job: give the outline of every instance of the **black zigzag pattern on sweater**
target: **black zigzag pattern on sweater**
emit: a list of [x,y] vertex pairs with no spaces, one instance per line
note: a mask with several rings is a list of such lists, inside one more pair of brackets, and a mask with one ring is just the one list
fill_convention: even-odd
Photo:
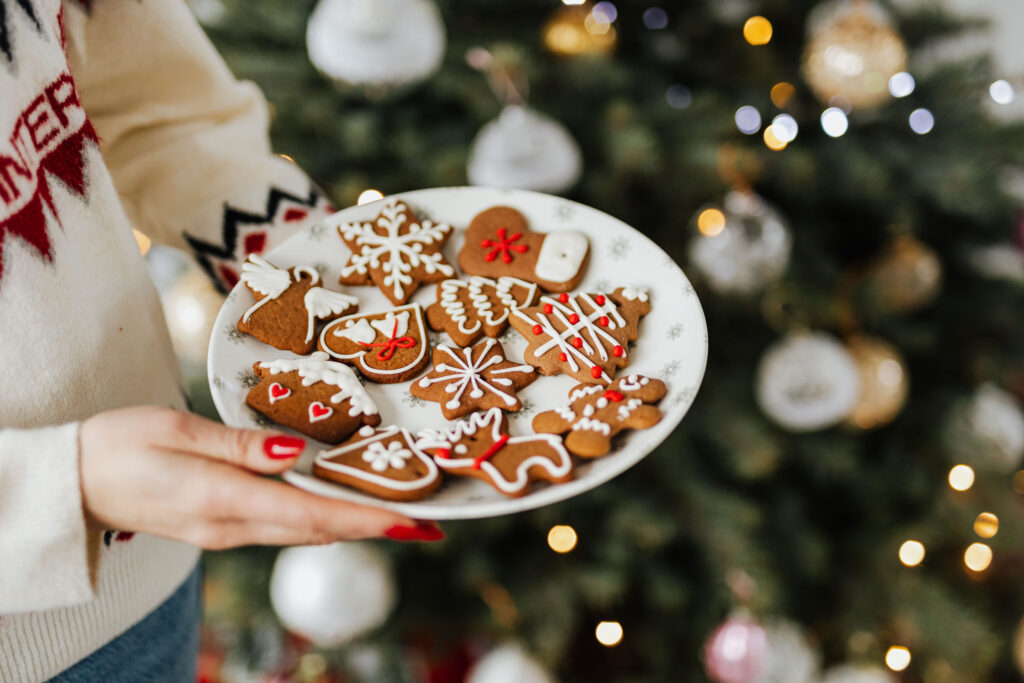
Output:
[[271,187],[268,194],[265,212],[261,214],[252,213],[236,209],[225,203],[222,224],[222,244],[215,244],[190,235],[186,232],[183,236],[193,251],[197,261],[222,293],[227,293],[212,259],[235,260],[241,226],[268,224],[273,221],[283,201],[288,201],[311,209],[316,207],[322,195],[314,186],[305,198]]
[[[13,62],[13,50],[11,40],[11,34],[8,25],[9,14],[8,11],[8,0],[0,0],[0,50],[9,62]],[[13,4],[21,8],[35,26],[38,31],[42,30],[40,22],[31,3],[31,0],[13,0]]]

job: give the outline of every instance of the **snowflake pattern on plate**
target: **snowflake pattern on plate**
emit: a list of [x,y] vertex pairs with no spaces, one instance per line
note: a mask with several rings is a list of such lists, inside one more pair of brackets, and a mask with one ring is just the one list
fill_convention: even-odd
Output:
[[682,323],[677,323],[672,325],[669,329],[667,333],[667,338],[671,340],[675,340],[682,336],[682,335],[685,330],[685,325]]
[[671,377],[677,373],[682,364],[680,360],[676,359],[665,363],[658,375],[661,377]]
[[237,325],[228,325],[224,326],[223,333],[227,337],[228,341],[235,345],[241,344],[245,337],[244,333],[237,329]]
[[521,399],[522,406],[519,411],[511,414],[510,417],[514,419],[529,417],[536,411],[537,407],[533,401],[529,399]]
[[628,255],[631,246],[628,240],[620,237],[615,239],[609,243],[608,252],[613,260],[621,260]]
[[574,216],[576,207],[572,204],[567,202],[561,202],[556,205],[554,212],[554,217],[563,222],[569,222]]
[[405,393],[401,398],[402,403],[412,408],[424,408],[429,403],[426,400],[408,393]]
[[321,241],[328,232],[327,226],[321,222],[317,222],[309,227],[309,237],[315,241]]
[[259,376],[250,368],[245,368],[237,373],[236,377],[241,385],[246,389],[251,389],[261,382]]

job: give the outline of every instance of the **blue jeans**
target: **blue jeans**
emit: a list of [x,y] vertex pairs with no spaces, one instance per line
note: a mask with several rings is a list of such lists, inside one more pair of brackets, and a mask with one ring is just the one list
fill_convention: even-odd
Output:
[[83,683],[95,681],[106,683],[195,683],[199,636],[201,571],[198,566],[173,594],[140,622],[98,650],[52,679],[51,683]]

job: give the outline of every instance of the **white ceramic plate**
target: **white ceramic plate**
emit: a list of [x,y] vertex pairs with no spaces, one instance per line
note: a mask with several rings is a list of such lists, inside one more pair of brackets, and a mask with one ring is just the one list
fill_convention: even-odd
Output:
[[[640,322],[640,337],[631,350],[631,365],[618,374],[639,373],[664,380],[669,392],[660,405],[663,420],[650,429],[620,434],[610,455],[594,460],[577,460],[575,480],[561,485],[535,484],[529,495],[509,499],[481,480],[449,476],[438,492],[416,503],[387,502],[312,476],[310,468],[319,446],[313,443],[284,478],[296,486],[319,494],[389,508],[418,519],[468,519],[502,515],[544,506],[576,496],[609,480],[640,461],[668,436],[689,409],[703,377],[707,356],[707,330],[702,308],[689,281],[672,259],[651,240],[624,223],[595,209],[558,197],[526,191],[471,187],[425,189],[399,195],[420,216],[452,224],[456,229],[443,252],[456,265],[466,226],[479,211],[494,205],[510,205],[524,214],[533,230],[577,229],[589,235],[591,255],[586,275],[576,291],[610,291],[619,285],[648,288],[653,311]],[[209,348],[208,370],[213,398],[224,423],[238,427],[270,427],[272,423],[246,406],[243,398],[256,380],[252,363],[294,355],[267,346],[236,330],[237,320],[255,300],[240,282],[229,295],[218,316]],[[376,287],[343,287],[334,283],[350,252],[336,233],[317,223],[287,240],[265,256],[280,268],[309,264],[319,269],[327,287],[360,297],[360,312],[374,312],[392,307]],[[367,383],[367,389],[379,407],[384,425],[399,424],[413,431],[445,424],[439,404],[411,397],[408,382],[385,385]],[[564,404],[575,380],[563,375],[541,378],[519,393],[525,408],[511,416],[511,434],[531,433],[530,422],[536,413]],[[337,216],[344,221],[370,221],[380,212],[380,201],[342,210]],[[527,343],[511,328],[500,338],[509,358],[521,360]],[[424,285],[412,298],[425,307],[434,301],[436,285]],[[448,340],[447,335],[431,333],[431,341]]]

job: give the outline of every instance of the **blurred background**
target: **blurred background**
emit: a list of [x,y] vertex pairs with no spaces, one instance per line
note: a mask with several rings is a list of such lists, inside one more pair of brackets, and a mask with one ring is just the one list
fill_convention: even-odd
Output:
[[[409,189],[470,183],[530,188],[564,195],[619,217],[648,235],[677,260],[697,287],[710,328],[710,359],[704,384],[690,413],[668,441],[627,474],[571,502],[511,517],[444,525],[449,540],[429,547],[368,543],[284,550],[257,548],[207,554],[201,681],[493,683],[571,681],[661,681],[882,683],[1020,680],[1024,665],[1024,469],[1024,173],[1024,80],[1024,4],[1005,2],[742,0],[319,0],[191,0],[194,12],[238,76],[258,82],[272,106],[274,148],[303,167],[341,207]],[[198,412],[215,417],[205,379],[206,344],[221,299],[183,255],[153,247],[148,256]]]

